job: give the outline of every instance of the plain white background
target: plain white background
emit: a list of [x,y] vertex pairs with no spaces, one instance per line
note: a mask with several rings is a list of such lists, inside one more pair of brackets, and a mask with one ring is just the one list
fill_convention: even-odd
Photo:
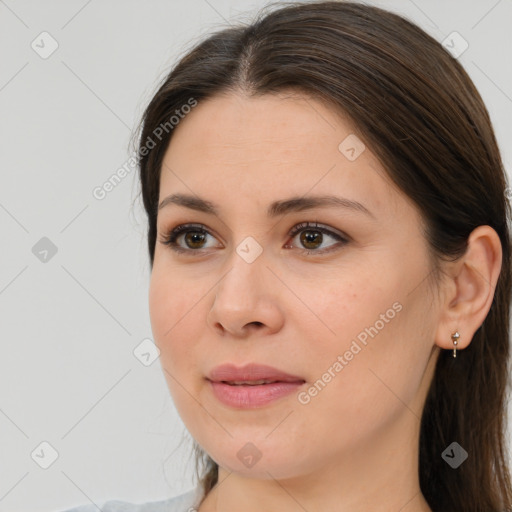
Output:
[[[188,490],[193,484],[193,466],[187,434],[169,396],[158,359],[146,367],[134,353],[141,342],[151,336],[147,300],[149,269],[145,237],[146,221],[137,199],[138,189],[136,169],[100,201],[92,193],[129,159],[129,139],[158,81],[182,53],[210,31],[249,17],[268,2],[243,0],[134,1],[108,0],[27,1],[0,0],[0,44],[3,49],[0,73],[0,132],[1,148],[0,224],[3,243],[0,252],[0,334],[2,341],[0,364],[0,511],[58,511],[78,504],[117,499],[140,502],[162,499]],[[504,0],[454,1],[401,0],[369,2],[406,15],[440,41],[456,30],[470,46],[459,58],[474,81],[488,106],[509,175],[512,158],[512,69],[510,63],[512,4]],[[46,470],[40,466],[52,461],[53,449],[59,456]]]

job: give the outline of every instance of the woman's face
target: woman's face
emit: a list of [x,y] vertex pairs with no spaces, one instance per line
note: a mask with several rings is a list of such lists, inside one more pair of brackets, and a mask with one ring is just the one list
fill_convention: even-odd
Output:
[[[303,96],[265,95],[255,99],[233,94],[200,102],[175,128],[162,167],[159,202],[176,193],[213,204],[216,214],[169,202],[158,211],[156,248],[149,293],[151,324],[170,392],[181,417],[192,436],[221,467],[258,478],[288,478],[360,458],[362,465],[394,452],[395,442],[415,442],[424,401],[433,369],[435,332],[439,309],[429,285],[430,265],[419,215],[409,200],[394,187],[369,147],[362,146],[351,125],[321,103]],[[213,384],[208,378],[214,368],[227,362],[240,367],[250,363],[270,366],[297,377],[299,383],[250,385]],[[173,229],[190,223],[189,231],[179,233],[174,244],[182,253],[163,243]],[[236,400],[246,396],[245,407],[218,398],[214,387]],[[339,199],[328,204],[312,206],[313,199],[331,196]]]

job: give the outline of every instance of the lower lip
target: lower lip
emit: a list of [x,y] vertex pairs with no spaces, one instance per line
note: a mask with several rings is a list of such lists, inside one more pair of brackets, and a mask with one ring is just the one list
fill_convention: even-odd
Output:
[[280,382],[258,385],[231,385],[221,382],[216,382],[210,381],[211,386],[214,394],[218,400],[227,405],[238,408],[253,408],[263,406],[292,393],[296,391],[304,383],[298,382]]

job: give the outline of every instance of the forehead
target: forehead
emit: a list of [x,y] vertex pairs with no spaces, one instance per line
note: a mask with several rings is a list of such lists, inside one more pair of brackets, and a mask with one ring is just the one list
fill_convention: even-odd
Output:
[[365,145],[356,159],[348,159],[340,148],[346,149],[344,141],[359,141],[351,121],[320,101],[296,94],[268,95],[249,97],[233,93],[202,100],[175,128],[163,161],[160,188],[160,198],[175,192],[190,193],[206,197],[217,196],[221,203],[234,197],[247,196],[266,204],[275,199],[306,194],[310,191],[320,194],[338,192],[347,197],[353,196],[373,202],[374,208],[382,202],[383,192],[394,193],[379,161]]
[[[193,146],[196,154],[204,156],[211,151],[219,152],[234,157],[241,152],[245,155],[251,154],[262,159],[292,151],[306,157],[318,148],[322,151],[330,150],[337,150],[336,140],[345,133],[353,132],[347,120],[343,120],[330,109],[316,100],[297,94],[264,95],[253,97],[232,93],[213,97],[199,102],[192,112],[186,116],[174,130],[170,146],[180,146],[183,151]],[[259,153],[265,147],[265,154]],[[304,141],[309,141],[305,148]]]

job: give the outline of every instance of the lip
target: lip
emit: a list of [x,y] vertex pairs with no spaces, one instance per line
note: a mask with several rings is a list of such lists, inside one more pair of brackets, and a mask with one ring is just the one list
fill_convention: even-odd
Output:
[[283,382],[298,382],[302,383],[306,381],[302,377],[290,374],[270,366],[253,363],[238,367],[233,364],[223,364],[216,367],[211,371],[207,377],[211,382],[254,381],[263,379]]
[[[305,383],[304,379],[269,366],[251,363],[242,367],[238,367],[232,364],[226,364],[215,367],[210,373],[207,379],[214,395],[221,403],[235,408],[244,409],[261,407],[292,393]],[[249,384],[233,385],[228,382],[241,381],[256,381],[262,379],[276,381],[271,383],[253,385]]]

